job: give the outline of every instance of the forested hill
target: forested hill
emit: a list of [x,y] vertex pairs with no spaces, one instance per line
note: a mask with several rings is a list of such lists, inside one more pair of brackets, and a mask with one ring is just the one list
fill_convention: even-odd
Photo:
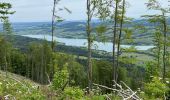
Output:
[[[40,44],[44,42],[44,40],[40,39],[36,39],[22,36],[18,35],[13,35],[11,36],[5,36],[5,37],[8,41],[9,39],[11,43],[12,43],[14,47],[20,50],[25,53],[26,52],[27,52],[29,48],[28,47],[33,43],[38,43]],[[56,47],[55,48],[56,51],[59,52],[70,54],[72,55],[87,57],[87,52],[88,52],[86,48],[82,47],[80,47],[66,46],[65,44],[61,43],[58,42]],[[96,58],[105,59],[111,59],[111,57],[110,53],[109,53],[105,51],[98,51],[94,50],[92,56],[92,57]],[[51,42],[48,42],[49,46]]]
[[[84,39],[87,37],[86,34],[85,30],[86,25],[86,21],[82,20],[83,21],[67,21],[61,22],[56,24],[56,29],[57,29],[54,35],[58,37],[67,38],[75,38]],[[51,22],[27,22],[23,23],[12,23],[13,30],[15,34],[20,35],[26,35],[30,34],[35,35],[39,34],[43,35],[43,34],[47,35],[51,35]],[[134,30],[132,36],[132,37],[134,40],[134,45],[151,45],[153,44],[152,31],[142,31],[141,33],[141,30]],[[132,24],[126,24],[123,26],[130,28],[134,26],[136,27],[140,27],[140,28],[144,26],[149,27],[153,25],[150,23],[143,19],[144,20],[134,20],[130,23]],[[110,41],[111,41],[112,34],[109,32],[108,31],[105,35],[105,40]],[[100,21],[96,20],[95,19],[92,23],[92,26],[95,27],[102,24]],[[127,44],[127,41],[125,40],[122,42],[125,44]],[[2,25],[0,25],[0,31],[2,31]],[[96,38],[99,42],[101,40],[97,38]],[[96,37],[97,37],[97,34],[94,33]],[[104,23],[107,24],[109,23]]]

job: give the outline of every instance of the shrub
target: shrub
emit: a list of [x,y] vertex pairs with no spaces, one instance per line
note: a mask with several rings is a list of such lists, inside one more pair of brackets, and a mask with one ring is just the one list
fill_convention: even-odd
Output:
[[82,91],[80,88],[76,87],[66,87],[63,94],[63,99],[66,100],[82,100],[84,95],[83,89]]
[[54,74],[54,77],[52,86],[55,90],[62,89],[62,88],[64,85],[65,84],[66,84],[68,80],[69,74],[67,70],[67,67],[64,67],[62,70],[58,71]]
[[146,83],[145,86],[144,90],[147,96],[151,97],[149,98],[154,98],[152,97],[157,98],[163,98],[165,94],[168,90],[168,87],[166,86],[167,85],[160,81],[162,80],[158,77],[153,77],[152,81],[150,83]]

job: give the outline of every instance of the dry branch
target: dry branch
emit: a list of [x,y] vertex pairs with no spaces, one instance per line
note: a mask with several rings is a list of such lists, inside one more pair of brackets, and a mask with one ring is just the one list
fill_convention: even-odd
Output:
[[[94,86],[99,86],[97,87],[104,88],[110,90],[114,92],[117,92],[118,94],[118,96],[122,97],[123,100],[131,100],[129,99],[136,100],[141,100],[137,95],[137,90],[136,92],[132,91],[132,89],[127,85],[123,82],[122,81],[120,82],[124,85],[123,86],[119,84],[115,81],[112,82],[114,82],[114,86],[118,87],[116,89],[114,88],[115,89],[106,86],[93,83]],[[126,89],[123,88],[124,86],[125,88]]]

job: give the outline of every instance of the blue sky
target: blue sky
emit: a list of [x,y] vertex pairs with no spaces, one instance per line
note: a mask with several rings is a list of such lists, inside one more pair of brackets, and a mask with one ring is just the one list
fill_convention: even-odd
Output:
[[[0,0],[1,1],[9,2],[13,4],[13,10],[14,10],[17,12],[9,18],[13,22],[36,22],[49,21],[51,20],[51,16],[53,0]],[[60,4],[61,7],[64,6],[68,8],[72,11],[72,14],[69,14],[65,12],[60,13],[60,14],[64,19],[69,20],[82,20],[86,19],[86,0],[62,0],[62,2]],[[130,6],[128,9],[127,16],[135,18],[139,18],[141,15],[151,13],[155,13],[151,11],[146,10],[145,3],[148,1],[146,0],[126,0],[129,2]],[[169,0],[160,0],[165,3]],[[169,4],[165,4],[163,5],[167,5]]]

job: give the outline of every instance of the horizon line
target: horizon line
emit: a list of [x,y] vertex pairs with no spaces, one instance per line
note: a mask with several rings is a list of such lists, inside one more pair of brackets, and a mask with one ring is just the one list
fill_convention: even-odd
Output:
[[[10,23],[43,23],[41,22],[45,23],[43,22],[49,22],[47,23],[52,22],[50,20],[48,21],[15,21],[17,22],[13,21],[10,21]],[[65,20],[62,22],[83,22],[87,20],[85,19],[81,19],[83,20],[79,19],[81,20]],[[141,20],[143,18],[134,18],[134,20]],[[92,21],[99,21],[101,19],[92,19]],[[0,25],[2,23],[0,20]]]

